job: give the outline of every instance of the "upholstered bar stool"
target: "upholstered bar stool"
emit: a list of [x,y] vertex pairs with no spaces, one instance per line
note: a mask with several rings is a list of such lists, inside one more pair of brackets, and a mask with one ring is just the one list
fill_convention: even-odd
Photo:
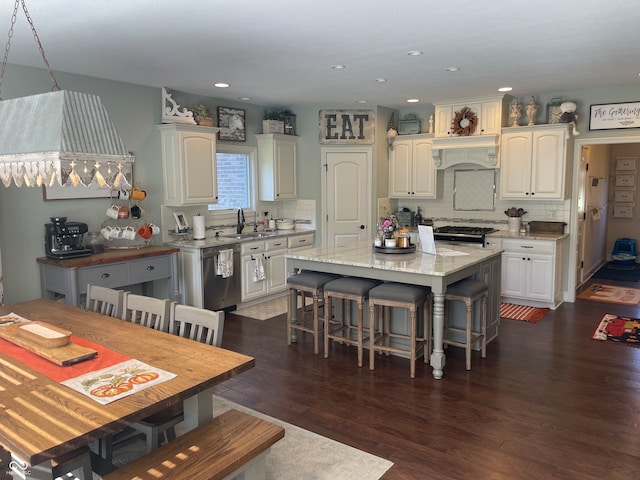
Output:
[[[319,312],[320,302],[323,298],[324,292],[323,288],[326,283],[339,278],[341,276],[322,272],[305,271],[291,276],[287,279],[288,297],[287,332],[287,342],[289,346],[295,341],[294,330],[313,334],[314,350],[314,354],[318,354],[320,338],[319,333]],[[292,314],[292,305],[297,305],[297,300],[299,294],[302,300],[302,318],[296,319],[296,323],[293,323]],[[307,314],[306,300],[307,294],[313,299],[311,319]]]
[[[413,285],[394,283],[385,283],[375,287],[369,291],[370,324],[371,326],[369,346],[370,369],[374,371],[375,353],[379,352],[408,354],[410,359],[410,377],[415,378],[415,361],[418,353],[422,348],[425,363],[429,362],[431,339],[431,311],[432,297],[430,288]],[[391,326],[391,308],[407,309],[408,313],[407,333],[399,333],[397,327],[393,332]],[[422,312],[423,329],[422,334],[418,335],[418,312]],[[381,317],[376,316],[379,312],[383,313]],[[396,343],[392,344],[395,338]]]
[[[449,315],[445,315],[444,336],[443,343],[446,345],[451,345],[463,347],[466,351],[466,369],[471,371],[471,351],[473,344],[480,342],[481,346],[481,353],[482,359],[486,357],[487,302],[488,300],[488,287],[486,283],[482,281],[471,279],[465,279],[448,286],[445,295],[445,302],[457,301],[464,302],[466,306],[466,325],[465,329],[451,327]],[[481,323],[479,332],[472,330],[474,316],[473,311],[474,305],[478,300],[482,300]],[[447,333],[451,331],[465,334],[465,342],[447,339]]]
[[[376,280],[353,277],[344,277],[328,282],[324,287],[324,312],[325,316],[324,329],[324,357],[328,359],[329,351],[329,339],[339,342],[357,346],[358,358],[358,366],[362,367],[363,353],[363,342],[369,338],[364,336],[364,304],[368,297],[369,291],[382,282]],[[356,302],[358,314],[357,323],[353,325],[351,317],[351,302]],[[340,300],[338,308],[333,319],[331,304],[332,299]]]

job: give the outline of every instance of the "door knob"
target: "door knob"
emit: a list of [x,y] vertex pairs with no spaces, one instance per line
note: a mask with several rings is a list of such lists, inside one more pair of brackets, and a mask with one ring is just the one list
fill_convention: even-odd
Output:
[[360,228],[362,230],[364,230],[366,228],[365,225],[360,225],[359,229]]

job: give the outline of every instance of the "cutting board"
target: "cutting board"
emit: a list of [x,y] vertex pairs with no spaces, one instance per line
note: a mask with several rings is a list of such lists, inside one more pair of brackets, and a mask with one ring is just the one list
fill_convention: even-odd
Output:
[[20,323],[17,324],[0,327],[0,337],[31,352],[36,354],[60,366],[67,366],[91,359],[97,356],[97,351],[92,349],[80,346],[70,342],[63,346],[57,347],[48,347],[29,340],[22,335],[18,330]]

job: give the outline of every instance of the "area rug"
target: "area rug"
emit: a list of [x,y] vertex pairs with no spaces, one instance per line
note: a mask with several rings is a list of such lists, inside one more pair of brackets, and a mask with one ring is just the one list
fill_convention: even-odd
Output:
[[546,314],[551,309],[547,308],[543,308],[526,306],[508,303],[501,303],[500,308],[500,318],[525,321],[531,323],[535,323],[543,319]]
[[577,296],[577,298],[604,302],[628,305],[637,305],[640,301],[640,289],[622,287],[600,284],[592,284],[590,286]]
[[620,316],[612,314],[605,314],[599,322],[592,334],[592,340],[608,341],[629,346],[640,347],[640,319]]
[[[231,313],[242,316],[264,321],[277,316],[287,313],[288,309],[288,296],[286,295],[248,307],[240,308]],[[301,298],[298,296],[298,308],[301,308]],[[307,305],[311,303],[312,299],[307,297],[306,300]]]
[[[242,406],[218,396],[214,395],[213,400],[214,417],[232,408],[243,411],[285,427],[285,437],[272,446],[266,458],[266,480],[378,480],[394,463],[322,436]],[[113,459],[115,465],[120,465],[130,462],[144,453],[145,445],[143,441],[139,440],[134,443],[115,451]],[[176,433],[180,433],[180,424]]]
[[609,262],[599,269],[591,278],[620,281],[640,282],[640,264],[636,264],[631,268],[615,268],[617,267]]

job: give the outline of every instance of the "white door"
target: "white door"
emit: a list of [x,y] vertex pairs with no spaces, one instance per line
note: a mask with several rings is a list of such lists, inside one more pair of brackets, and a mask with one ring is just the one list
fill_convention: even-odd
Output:
[[589,158],[589,147],[582,147],[580,162],[580,167],[578,173],[579,177],[577,182],[578,190],[576,198],[577,218],[577,231],[576,254],[576,279],[577,285],[583,284],[584,278],[584,241],[585,223],[586,201],[586,190],[587,172],[586,168]]
[[372,208],[371,188],[372,152],[371,148],[353,147],[322,148],[322,159],[325,174],[323,180],[324,186],[323,215],[325,223],[323,244],[327,246],[338,246],[373,238],[374,232],[371,228]]

